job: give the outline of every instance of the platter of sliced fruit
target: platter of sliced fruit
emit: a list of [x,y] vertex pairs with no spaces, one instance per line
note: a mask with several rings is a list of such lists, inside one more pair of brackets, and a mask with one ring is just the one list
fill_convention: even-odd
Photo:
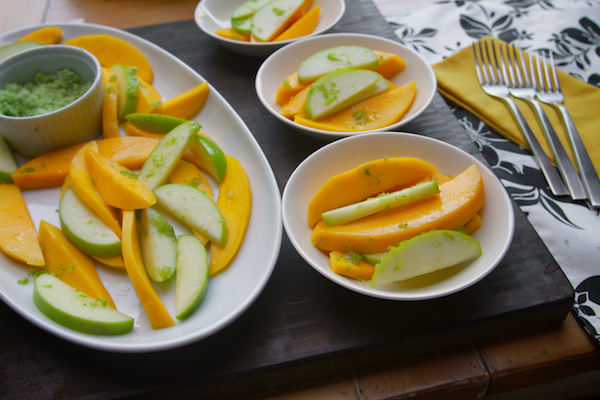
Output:
[[104,93],[101,134],[97,139],[31,158],[13,152],[0,140],[0,169],[0,299],[31,323],[63,339],[82,346],[112,352],[135,353],[160,351],[187,345],[217,333],[237,319],[255,301],[270,277],[280,250],[282,234],[279,191],[272,169],[253,135],[226,100],[202,76],[168,52],[139,37],[120,30],[92,24],[59,24],[52,26],[33,26],[0,35],[0,53],[7,57],[23,48],[60,44],[81,47],[96,56],[102,67]]
[[467,288],[487,276],[499,264],[509,248],[514,233],[514,214],[510,198],[501,183],[484,163],[460,149],[442,141],[419,135],[394,132],[377,132],[341,139],[323,147],[305,159],[292,174],[284,189],[282,203],[284,228],[296,250],[313,268],[327,278],[348,289],[368,296],[399,301],[423,300],[445,296]]

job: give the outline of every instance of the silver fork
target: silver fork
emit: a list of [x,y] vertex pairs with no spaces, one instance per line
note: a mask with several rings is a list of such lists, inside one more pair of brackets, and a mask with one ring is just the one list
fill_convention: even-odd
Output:
[[[546,55],[542,52],[543,62],[537,62],[538,76],[540,77],[540,89],[536,94],[538,99],[543,102],[554,106],[558,111],[568,135],[585,189],[588,195],[591,205],[595,207],[600,207],[600,180],[581,138],[577,130],[569,112],[563,104],[564,100],[564,96],[561,90],[557,75],[552,52],[550,52],[550,62],[547,61]],[[540,64],[544,64],[544,74],[541,70]],[[545,79],[541,79],[542,75]]]
[[[525,119],[512,98],[511,98],[503,77],[498,68],[495,55],[495,45],[490,51],[485,41],[473,42],[473,49],[477,76],[484,92],[503,101],[509,109],[526,139],[533,155],[537,163],[545,177],[553,194],[557,196],[569,195],[569,192],[562,180],[527,123]],[[479,55],[476,48],[479,47]]]
[[[536,98],[536,92],[537,84],[531,56],[529,58],[531,70],[528,72],[525,62],[524,54],[521,49],[517,49],[513,46],[506,45],[507,53],[505,58],[503,49],[501,48],[502,65],[508,67],[503,69],[503,73],[507,68],[510,76],[506,78],[509,91],[511,95],[526,101],[532,108],[554,155],[559,171],[570,192],[572,199],[577,200],[582,200],[587,198],[586,192],[584,186],[578,173],[556,133],[539,101]],[[518,51],[521,63],[520,65],[517,56]],[[510,55],[512,49],[512,62]]]

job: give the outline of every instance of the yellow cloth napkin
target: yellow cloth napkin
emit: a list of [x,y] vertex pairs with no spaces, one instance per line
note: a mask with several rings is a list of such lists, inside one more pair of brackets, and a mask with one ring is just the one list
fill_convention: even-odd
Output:
[[[439,63],[432,65],[438,80],[438,89],[441,94],[473,114],[501,135],[528,149],[527,143],[518,126],[507,107],[501,100],[488,95],[483,91],[476,75],[475,63],[472,46],[463,49]],[[585,83],[559,70],[558,73],[560,85],[565,98],[564,104],[570,113],[598,174],[600,175],[600,89]],[[517,105],[548,155],[554,161],[550,148],[530,105],[523,100],[514,98]],[[572,160],[575,164],[571,145],[557,110],[550,106],[543,104],[548,117]],[[480,40],[490,40],[495,41],[497,46],[507,44],[502,41],[488,36]]]

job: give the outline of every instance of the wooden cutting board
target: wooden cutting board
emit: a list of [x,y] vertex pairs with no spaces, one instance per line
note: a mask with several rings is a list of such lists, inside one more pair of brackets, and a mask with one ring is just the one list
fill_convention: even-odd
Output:
[[[398,302],[369,298],[338,286],[318,274],[296,253],[285,234],[275,270],[262,294],[243,316],[214,336],[184,348],[153,354],[113,354],[82,348],[59,339],[37,328],[0,302],[0,398],[67,398],[88,396],[94,399],[152,395],[167,398],[193,394],[201,398],[210,398],[209,394],[227,396],[272,388],[376,365],[390,361],[499,337],[561,322],[567,315],[573,302],[572,287],[521,211],[516,206],[516,230],[512,246],[504,260],[489,276],[469,289],[441,299],[417,302]],[[271,116],[261,105],[254,90],[254,78],[262,60],[234,54],[216,44],[190,20],[134,29],[130,31],[161,46],[195,69],[223,95],[250,128],[271,163],[281,190],[296,166],[307,156],[325,144],[295,132]],[[445,140],[484,160],[438,94],[428,111],[401,130]],[[361,32],[395,39],[394,34],[370,0],[349,0],[344,18],[332,32]]]

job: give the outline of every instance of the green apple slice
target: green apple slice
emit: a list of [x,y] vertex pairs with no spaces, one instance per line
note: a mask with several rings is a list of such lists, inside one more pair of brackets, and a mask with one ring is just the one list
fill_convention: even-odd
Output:
[[12,55],[27,49],[44,45],[44,43],[37,42],[31,41],[26,41],[22,42],[19,42],[8,44],[4,46],[0,47],[0,61]]
[[120,335],[133,331],[134,319],[110,307],[105,301],[92,298],[50,274],[44,273],[37,276],[34,282],[33,301],[40,311],[49,318],[59,324],[74,330],[85,333],[99,335]]
[[156,282],[162,282],[171,278],[175,272],[176,268],[177,250],[177,240],[173,228],[162,214],[150,207],[140,212],[140,222],[138,226],[138,232],[143,261],[149,277]]
[[437,180],[427,182],[423,182],[411,187],[405,189],[390,193],[383,194],[360,202],[352,204],[322,213],[321,217],[328,226],[335,226],[349,222],[392,208],[408,204],[421,199],[440,193]]
[[375,95],[384,91],[389,90],[390,84],[378,73],[370,70],[358,69],[345,69],[333,72],[321,77],[311,85],[307,95],[305,109],[306,117],[312,120],[323,118],[352,105],[362,100]]
[[250,0],[243,3],[234,9],[231,17],[232,21],[234,20],[247,19],[253,16],[256,11],[269,3],[273,2],[275,0]]
[[362,46],[348,45],[344,45],[322,50],[306,58],[298,67],[298,77],[301,83],[313,82],[322,76],[340,69],[376,69],[379,64],[379,57],[371,50]]
[[251,33],[252,26],[251,17],[246,19],[232,20],[232,28],[238,32],[243,34],[250,35]]
[[371,288],[394,282],[398,282],[446,268],[477,258],[481,255],[481,247],[479,242],[471,237],[458,231],[448,230],[439,230],[424,233],[401,243],[392,249],[384,259],[380,262],[371,279]]
[[92,256],[99,257],[113,257],[121,255],[121,241],[118,237],[90,207],[82,200],[77,195],[71,187],[64,192],[59,204],[59,214],[61,225],[63,232],[69,241],[76,247],[83,252]]
[[182,320],[189,316],[194,311],[195,311],[205,297],[209,275],[207,251],[200,241],[193,235],[181,235],[178,239],[178,250],[175,297],[176,311],[176,319]]
[[257,40],[263,42],[269,40],[277,31],[300,7],[304,5],[305,0],[276,0],[262,7],[255,12],[251,19],[251,33]]
[[179,118],[167,115],[152,113],[133,113],[126,116],[126,119],[132,124],[138,128],[147,132],[153,133],[166,134],[168,133],[179,125],[188,121],[185,119]]
[[371,253],[369,254],[360,254],[363,258],[363,260],[369,263],[374,265],[378,264],[386,257],[388,253]]
[[4,138],[0,135],[0,183],[14,183],[11,174],[17,169],[17,165],[13,156],[12,152],[8,146]]
[[207,137],[197,133],[193,135],[189,145],[190,149],[198,159],[200,167],[206,171],[221,184],[226,176],[227,164],[225,155],[218,145],[213,141]]
[[139,84],[136,73],[137,71],[135,67],[127,66],[117,64],[110,67],[110,71],[116,76],[116,82],[118,91],[117,102],[118,117],[121,121],[125,120],[127,115],[135,112],[138,100],[138,92]]
[[179,125],[168,133],[157,145],[153,150],[143,165],[139,177],[152,190],[164,183],[180,159],[190,143],[192,136],[196,134],[200,129],[200,125],[194,121],[189,121]]
[[179,219],[188,226],[205,235],[219,246],[223,247],[227,239],[228,233],[226,223],[220,211],[212,200],[202,191],[194,187],[183,184],[166,184],[155,189],[154,191],[158,204],[170,213]]

